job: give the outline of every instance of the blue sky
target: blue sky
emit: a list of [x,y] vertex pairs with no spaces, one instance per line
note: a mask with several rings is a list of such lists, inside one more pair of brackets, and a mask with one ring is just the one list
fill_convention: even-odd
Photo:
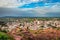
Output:
[[43,1],[33,2],[29,4],[26,4],[22,6],[18,7],[21,8],[30,8],[41,7],[47,6],[51,7],[55,5],[57,4],[55,3],[60,3],[60,0],[41,0]]
[[52,16],[56,17],[60,17],[60,0],[0,0],[0,16],[39,16],[40,18],[40,16],[44,17],[45,16],[49,16],[54,17]]

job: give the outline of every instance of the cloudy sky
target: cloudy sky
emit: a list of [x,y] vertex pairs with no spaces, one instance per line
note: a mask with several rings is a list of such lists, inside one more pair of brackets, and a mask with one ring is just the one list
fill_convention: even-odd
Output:
[[7,16],[17,16],[30,17],[60,17],[60,0],[0,0],[0,17]]

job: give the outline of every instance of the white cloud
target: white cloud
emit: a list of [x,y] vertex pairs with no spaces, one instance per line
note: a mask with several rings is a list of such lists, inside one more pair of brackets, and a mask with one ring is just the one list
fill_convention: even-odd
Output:
[[24,8],[22,9],[28,12],[29,10],[31,13],[35,13],[39,14],[37,13],[41,14],[45,14],[51,12],[60,12],[60,3],[51,3],[51,5],[47,6],[40,7],[38,6],[34,8]]
[[[30,14],[33,16],[34,14],[35,16],[47,16],[45,15],[46,13],[50,13],[51,12],[53,13],[54,12],[55,13],[56,12],[56,13],[60,13],[60,7],[59,4],[56,4],[50,7],[46,7],[45,5],[44,7],[36,7],[36,8],[8,8],[8,9],[3,9],[2,11],[5,14],[5,11],[7,13],[6,15],[8,14],[9,17],[9,14],[11,14],[13,16],[12,14],[17,15],[18,16],[19,15],[20,16],[20,15],[23,15],[24,16],[25,15],[25,16],[27,15],[30,16]],[[1,13],[2,15],[4,15]],[[8,14],[8,13],[10,13]],[[54,16],[52,15],[52,16]],[[0,10],[1,10],[1,9]],[[4,10],[4,11],[3,10]],[[56,14],[55,14],[56,15]],[[59,14],[58,15],[59,15]]]
[[12,7],[21,6],[25,4],[28,4],[32,2],[38,2],[40,0],[0,0],[0,7]]
[[45,4],[49,6],[44,6],[42,7],[38,6],[34,8],[23,8],[23,10],[28,12],[29,11],[32,13],[43,14],[45,14],[51,12],[60,12],[60,3],[56,2],[58,3],[47,3]]
[[[37,6],[36,8],[22,8],[22,9],[19,9],[19,8],[17,10],[19,10],[21,12],[21,10],[23,11],[30,12],[30,13],[44,14],[49,12],[60,12],[60,3],[46,3],[46,5],[49,5],[49,6],[44,6],[44,7]],[[25,4],[27,4],[32,2],[38,2],[39,0],[29,0],[27,1],[27,0],[25,0],[21,2],[21,0],[20,0],[20,2],[17,2],[17,0],[0,0],[0,7],[16,7],[16,6],[20,6]],[[39,1],[42,1],[42,0]],[[50,4],[52,4],[50,5]],[[52,6],[51,5],[52,5]]]

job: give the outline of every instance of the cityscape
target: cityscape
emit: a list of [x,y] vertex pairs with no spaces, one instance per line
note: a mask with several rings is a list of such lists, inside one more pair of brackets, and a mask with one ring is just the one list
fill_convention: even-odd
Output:
[[[0,39],[2,40],[60,40],[60,18],[49,18],[51,17],[47,18],[49,17],[43,18],[44,17],[38,18],[39,17],[35,18],[31,18],[27,17],[29,18],[0,18],[0,34],[1,32],[0,36],[1,35]],[[5,19],[5,20],[4,21],[4,19]],[[6,36],[3,36],[4,35]],[[3,38],[4,39],[2,39],[2,38]]]
[[60,0],[0,0],[0,40],[60,40]]

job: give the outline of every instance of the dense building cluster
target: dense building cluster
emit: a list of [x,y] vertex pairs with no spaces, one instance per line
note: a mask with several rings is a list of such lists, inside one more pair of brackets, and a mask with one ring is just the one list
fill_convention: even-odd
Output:
[[[24,18],[23,19],[19,19],[15,20],[16,19],[12,20],[14,19],[10,19],[7,21],[0,21],[0,32],[6,33],[11,36],[12,36],[13,39],[18,40],[30,40],[28,39],[33,40],[41,40],[39,39],[43,40],[47,39],[48,40],[53,40],[51,39],[55,40],[56,38],[60,40],[60,20],[55,19],[51,20],[49,17],[49,20],[42,19],[44,20],[38,19],[40,20],[36,19],[32,19]],[[10,20],[12,21],[9,21]],[[57,35],[57,36],[56,37],[56,35]]]
[[49,21],[46,20],[42,21],[44,20],[39,20],[35,19],[34,21],[28,22],[27,21],[21,22],[17,20],[16,22],[7,22],[5,26],[1,26],[0,24],[0,29],[4,30],[11,31],[14,29],[18,28],[17,31],[20,27],[22,29],[26,29],[35,30],[42,29],[51,28],[55,28],[60,27],[60,21],[56,20],[47,20]]

